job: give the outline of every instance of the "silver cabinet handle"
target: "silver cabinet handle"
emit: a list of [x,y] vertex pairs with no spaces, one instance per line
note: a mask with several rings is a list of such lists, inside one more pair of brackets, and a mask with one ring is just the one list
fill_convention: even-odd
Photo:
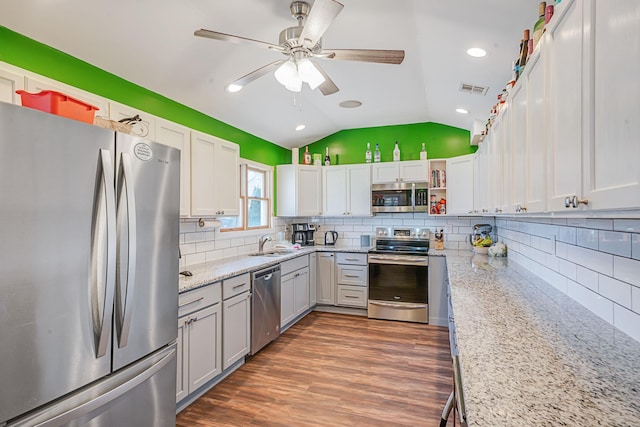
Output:
[[200,297],[198,298],[178,305],[180,306],[177,307],[182,308],[189,305],[196,303],[204,299],[204,297]]
[[577,195],[572,195],[574,196],[569,196],[565,197],[564,203],[566,208],[567,208],[571,207],[576,208],[581,204],[588,205],[588,200],[586,199],[578,199]]
[[345,274],[345,277],[353,278],[357,278],[360,276],[356,275]]
[[[113,308],[113,301],[116,279],[116,243],[117,239],[116,230],[116,208],[113,169],[110,150],[100,150],[99,177],[94,197],[91,244],[91,262],[90,266],[92,287],[91,296],[91,305],[96,344],[96,357],[101,357],[106,354],[108,341],[111,334],[111,328]],[[104,299],[102,307],[99,307],[98,293],[102,282],[104,282]],[[106,259],[105,274],[103,278],[99,277],[100,265],[102,256]],[[100,238],[104,236],[104,242]]]
[[356,299],[360,298],[357,296],[350,295],[345,295],[345,298]]
[[[135,204],[135,189],[132,180],[133,176],[130,159],[128,154],[122,152],[121,159],[120,172],[118,182],[118,191],[117,216],[119,217],[120,210],[125,208],[121,206],[126,200],[127,242],[127,260],[126,283],[121,283],[118,279],[121,275],[117,274],[116,299],[116,324],[118,328],[118,346],[121,348],[127,346],[133,307],[133,300],[135,293],[136,281],[137,243],[136,205]],[[117,230],[121,229],[120,223]],[[125,200],[122,196],[126,196]]]
[[357,258],[345,258],[346,261],[359,261],[359,259]]
[[232,289],[236,289],[247,285],[247,283],[245,282],[240,284],[239,284],[232,287]]

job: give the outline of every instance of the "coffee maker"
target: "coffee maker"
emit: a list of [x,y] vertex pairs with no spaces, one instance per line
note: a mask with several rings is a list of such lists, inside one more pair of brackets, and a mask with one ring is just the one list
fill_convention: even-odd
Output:
[[302,223],[292,224],[292,244],[298,244],[302,246],[314,246],[314,235],[316,228],[314,224]]

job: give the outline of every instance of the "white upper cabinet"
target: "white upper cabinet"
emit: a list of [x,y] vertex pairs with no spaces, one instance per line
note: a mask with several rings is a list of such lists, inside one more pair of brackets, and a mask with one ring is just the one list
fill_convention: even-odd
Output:
[[414,161],[388,162],[382,163],[376,163],[372,164],[372,176],[371,183],[376,184],[404,182],[428,182],[428,164],[427,160],[416,160]]
[[331,166],[322,168],[323,208],[323,215],[328,216],[371,216],[371,168],[369,164],[357,164],[355,165],[349,165]]
[[239,155],[239,146],[235,144],[210,135],[192,131],[191,136],[191,216],[237,216],[239,212],[240,182]]
[[[511,137],[511,171],[512,183],[511,187],[512,193],[511,203],[507,208],[507,212],[520,212],[527,209],[525,204],[526,194],[526,166],[527,136],[527,89],[525,77],[522,76],[519,83],[514,87],[509,96],[511,115],[513,122]],[[526,63],[527,71],[531,63]]]
[[18,90],[24,90],[24,83],[25,79],[24,76],[16,74],[6,70],[0,69],[0,102],[10,103],[18,105],[21,105],[21,97],[15,92]]
[[474,209],[474,160],[475,156],[473,154],[447,159],[446,163],[447,179],[447,214],[463,214],[472,213]]
[[277,216],[317,216],[322,214],[322,168],[318,166],[306,165],[278,165],[276,169],[277,191]]
[[157,142],[179,149],[181,151],[180,174],[180,217],[188,217],[190,214],[190,195],[191,191],[190,166],[190,131],[188,128],[166,120],[158,118],[156,121],[156,128],[155,133]]
[[582,200],[582,138],[583,124],[582,120],[583,92],[583,18],[582,13],[583,1],[568,2],[564,10],[552,17],[557,22],[547,30],[549,61],[548,68],[549,106],[551,117],[551,129],[548,141],[547,164],[548,188],[548,211],[565,210],[565,199],[575,196]]
[[109,117],[111,120],[118,121],[139,116],[140,121],[132,125],[132,133],[150,140],[156,141],[156,117],[150,114],[128,106],[114,102],[109,102]]
[[640,207],[640,90],[640,79],[632,77],[640,67],[640,2],[636,0],[617,0],[609,2],[591,0],[584,3],[585,29],[586,33],[583,72],[585,76],[583,91],[585,95],[582,132],[584,136],[583,169],[583,195],[591,209],[628,208]]

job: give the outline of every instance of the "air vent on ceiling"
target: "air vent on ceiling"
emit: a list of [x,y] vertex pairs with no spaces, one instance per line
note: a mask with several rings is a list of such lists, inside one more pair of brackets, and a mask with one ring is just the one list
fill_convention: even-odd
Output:
[[481,95],[486,95],[487,92],[489,88],[487,85],[487,87],[479,86],[467,83],[461,83],[459,89],[461,91],[467,93]]

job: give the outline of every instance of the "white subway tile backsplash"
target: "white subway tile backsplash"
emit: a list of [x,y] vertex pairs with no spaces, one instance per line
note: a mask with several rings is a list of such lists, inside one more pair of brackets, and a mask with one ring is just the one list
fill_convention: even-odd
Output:
[[599,250],[605,252],[626,257],[631,257],[631,233],[608,231],[601,230],[598,232],[599,238]]
[[557,241],[571,244],[576,245],[576,238],[577,232],[575,227],[566,227],[558,226],[557,229],[557,235],[556,239]]
[[593,291],[598,292],[598,278],[599,276],[597,272],[588,269],[581,266],[577,266],[577,282]]
[[577,279],[577,265],[571,262],[565,260],[559,259],[559,273],[568,278],[574,281],[578,280]]
[[196,245],[195,243],[192,243],[188,244],[181,244],[180,247],[180,251],[183,257],[186,255],[188,255],[196,253]]
[[182,233],[189,233],[196,232],[196,227],[197,223],[195,222],[181,222],[179,228],[179,232]]
[[185,243],[190,243],[201,242],[206,240],[206,237],[204,233],[200,233],[195,232],[191,233],[186,233],[185,236]]
[[640,314],[632,312],[632,311],[618,305],[614,305],[614,320],[613,324],[619,329],[636,340],[640,342]]
[[609,323],[613,325],[614,317],[614,303],[595,292],[573,281],[568,281],[568,290],[567,294],[572,298]]
[[560,272],[560,265],[561,259],[553,255],[549,254],[546,255],[545,265],[550,269],[556,272]]
[[582,218],[567,218],[567,225],[594,229],[613,230],[613,219]]
[[[632,288],[632,310],[635,312],[640,314],[640,287],[636,287],[634,285]],[[637,326],[640,328],[640,325]]]
[[193,254],[188,255],[184,258],[186,259],[185,264],[186,266],[190,265],[202,263],[206,261],[205,254],[206,253],[195,253]]
[[598,250],[598,230],[582,228],[577,228],[577,245],[588,248]]
[[632,237],[632,258],[640,260],[640,234],[633,234]]
[[607,254],[593,250],[577,246],[567,245],[567,259],[575,263],[594,270],[606,275],[613,276],[613,255]]
[[614,230],[617,231],[629,232],[636,233],[640,233],[640,220],[636,219],[614,219]]
[[599,293],[605,297],[627,308],[631,309],[631,297],[632,293],[631,290],[632,286],[627,283],[617,280],[608,276],[600,275],[599,278]]
[[199,242],[195,243],[195,252],[205,252],[210,251],[215,249],[215,242],[213,241],[202,241],[204,242]]
[[640,286],[640,261],[616,256],[614,257],[613,272],[613,276],[618,279],[634,285],[636,286]]

